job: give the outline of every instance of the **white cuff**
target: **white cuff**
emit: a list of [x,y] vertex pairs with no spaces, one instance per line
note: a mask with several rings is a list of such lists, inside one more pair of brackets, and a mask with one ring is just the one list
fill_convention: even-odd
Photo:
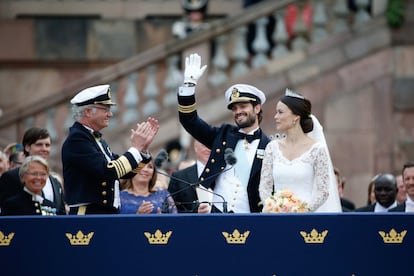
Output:
[[143,157],[141,155],[139,150],[133,147],[131,147],[128,149],[128,153],[129,151],[133,156],[137,163],[140,163],[143,159]]
[[195,94],[195,86],[189,87],[184,86],[180,86],[178,89],[178,95],[181,96],[191,96]]

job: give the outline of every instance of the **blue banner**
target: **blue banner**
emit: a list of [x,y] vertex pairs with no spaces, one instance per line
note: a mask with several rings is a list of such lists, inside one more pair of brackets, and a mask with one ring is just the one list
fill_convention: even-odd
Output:
[[228,214],[212,214],[208,215],[188,214],[85,216],[15,217],[0,217],[0,276],[17,275],[174,275],[183,276],[190,275],[205,276],[240,275],[299,276],[308,275],[323,276],[411,275],[409,267],[413,257],[414,239],[414,214],[402,214],[345,213],[341,214],[248,214],[244,215]]

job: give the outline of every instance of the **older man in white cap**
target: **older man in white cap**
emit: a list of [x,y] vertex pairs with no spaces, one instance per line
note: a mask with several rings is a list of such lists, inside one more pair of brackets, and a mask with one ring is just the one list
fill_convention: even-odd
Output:
[[[262,119],[262,106],[266,99],[265,94],[256,87],[245,84],[236,84],[227,89],[225,96],[227,103],[227,108],[231,110],[236,125],[224,124],[219,127],[209,125],[197,115],[195,100],[195,90],[197,82],[206,69],[206,65],[201,68],[201,57],[197,54],[192,54],[186,58],[184,77],[184,85],[178,88],[179,117],[181,124],[193,137],[211,149],[211,155],[200,177],[200,183],[206,188],[210,188],[214,190],[213,202],[222,202],[223,198],[229,204],[214,204],[212,211],[226,212],[226,205],[230,212],[240,213],[261,212],[259,205],[260,199],[258,189],[263,156],[265,147],[270,140],[261,129],[259,125]],[[233,152],[238,162],[228,162],[229,158],[226,154]],[[204,212],[207,207],[202,204],[198,212]]]
[[66,202],[70,208],[69,214],[83,215],[88,214],[117,214],[120,206],[119,193],[119,178],[131,178],[140,164],[148,163],[151,158],[148,149],[159,128],[158,121],[150,117],[146,122],[138,123],[136,129],[131,129],[130,140],[131,147],[122,155],[113,154],[99,131],[108,126],[110,119],[113,115],[111,111],[112,102],[109,85],[99,85],[82,90],[71,100],[75,122],[69,130],[69,134],[62,147],[63,174],[65,186],[65,196]]

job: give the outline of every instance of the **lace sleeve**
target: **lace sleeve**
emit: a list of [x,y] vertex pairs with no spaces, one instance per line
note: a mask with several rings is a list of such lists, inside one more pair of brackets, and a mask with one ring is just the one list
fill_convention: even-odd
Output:
[[309,207],[312,212],[319,208],[327,199],[329,195],[329,158],[326,150],[324,146],[320,146],[315,148],[314,157],[314,174],[312,200],[309,204]]
[[273,170],[274,154],[274,150],[273,143],[277,143],[277,141],[270,141],[272,142],[268,143],[265,149],[265,152],[262,164],[260,181],[259,188],[259,192],[261,200],[263,201],[267,198],[272,194],[274,182],[273,177]]

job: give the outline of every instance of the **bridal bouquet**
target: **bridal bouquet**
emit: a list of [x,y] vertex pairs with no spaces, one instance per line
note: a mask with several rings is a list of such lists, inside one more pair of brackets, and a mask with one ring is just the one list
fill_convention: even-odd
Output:
[[306,202],[304,202],[295,196],[293,192],[289,190],[282,190],[276,192],[265,200],[263,204],[264,205],[262,213],[289,213],[308,212],[309,210]]

